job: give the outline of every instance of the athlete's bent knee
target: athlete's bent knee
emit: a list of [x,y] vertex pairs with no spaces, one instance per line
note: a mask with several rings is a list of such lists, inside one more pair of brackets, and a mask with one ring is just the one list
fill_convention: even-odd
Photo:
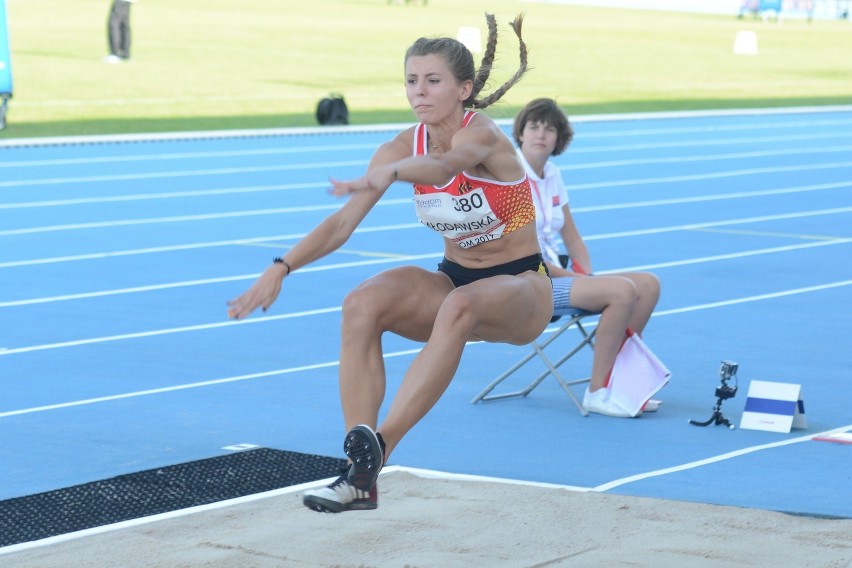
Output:
[[463,288],[457,288],[448,295],[442,304],[435,323],[438,326],[449,328],[457,328],[466,332],[470,332],[475,326],[478,319],[476,311],[476,295]]
[[360,285],[346,295],[342,304],[343,324],[347,329],[381,327],[388,310],[388,295],[382,292],[382,288],[368,281]]

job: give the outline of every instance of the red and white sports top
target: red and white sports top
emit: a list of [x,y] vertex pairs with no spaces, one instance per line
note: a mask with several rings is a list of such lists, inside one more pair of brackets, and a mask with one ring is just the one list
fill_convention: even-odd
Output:
[[[414,184],[414,198],[418,219],[425,225],[435,230],[462,248],[469,248],[481,243],[495,240],[524,226],[535,219],[535,210],[528,177],[509,183],[483,179],[462,172],[442,186]],[[421,123],[414,128],[414,156],[427,154],[427,126]],[[466,127],[477,114],[466,110],[461,127]]]

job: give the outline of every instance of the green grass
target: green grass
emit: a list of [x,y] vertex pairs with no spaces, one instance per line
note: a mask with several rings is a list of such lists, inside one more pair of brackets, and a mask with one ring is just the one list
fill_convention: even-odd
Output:
[[[852,104],[852,22],[788,20],[782,25],[718,16],[590,8],[505,0],[430,0],[428,7],[388,4],[387,0],[183,0],[143,0],[132,8],[133,60],[119,65],[105,64],[107,0],[8,0],[14,86],[4,138],[86,134],[313,126],[316,101],[330,91],[345,94],[353,124],[412,121],[402,83],[403,51],[417,36],[455,35],[460,26],[484,27],[484,10],[497,14],[502,35],[492,82],[496,87],[516,69],[517,45],[507,23],[520,11],[526,14],[524,29],[533,69],[488,114],[510,118],[529,98],[555,96],[571,114],[838,104]],[[731,52],[737,30],[756,30],[760,49],[757,56],[735,55]]]

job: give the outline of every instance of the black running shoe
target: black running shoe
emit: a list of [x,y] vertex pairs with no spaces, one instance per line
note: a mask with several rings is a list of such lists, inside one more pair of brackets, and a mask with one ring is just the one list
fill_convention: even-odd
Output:
[[334,482],[328,486],[309,490],[303,494],[303,504],[310,509],[319,512],[338,513],[353,510],[371,510],[377,508],[377,489],[376,485],[368,492],[355,489],[347,478],[348,469],[343,471],[341,476]]
[[348,473],[348,479],[352,486],[361,491],[372,491],[383,464],[383,452],[378,437],[370,426],[361,424],[355,427],[347,434],[344,444],[344,451],[353,464]]

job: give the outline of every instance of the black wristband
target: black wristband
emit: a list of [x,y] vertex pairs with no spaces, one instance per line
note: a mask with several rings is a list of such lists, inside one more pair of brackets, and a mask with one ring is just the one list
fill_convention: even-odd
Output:
[[290,265],[281,257],[276,257],[273,259],[273,263],[277,263],[282,264],[286,267],[287,273],[286,271],[286,275],[289,275],[291,271],[292,270]]

